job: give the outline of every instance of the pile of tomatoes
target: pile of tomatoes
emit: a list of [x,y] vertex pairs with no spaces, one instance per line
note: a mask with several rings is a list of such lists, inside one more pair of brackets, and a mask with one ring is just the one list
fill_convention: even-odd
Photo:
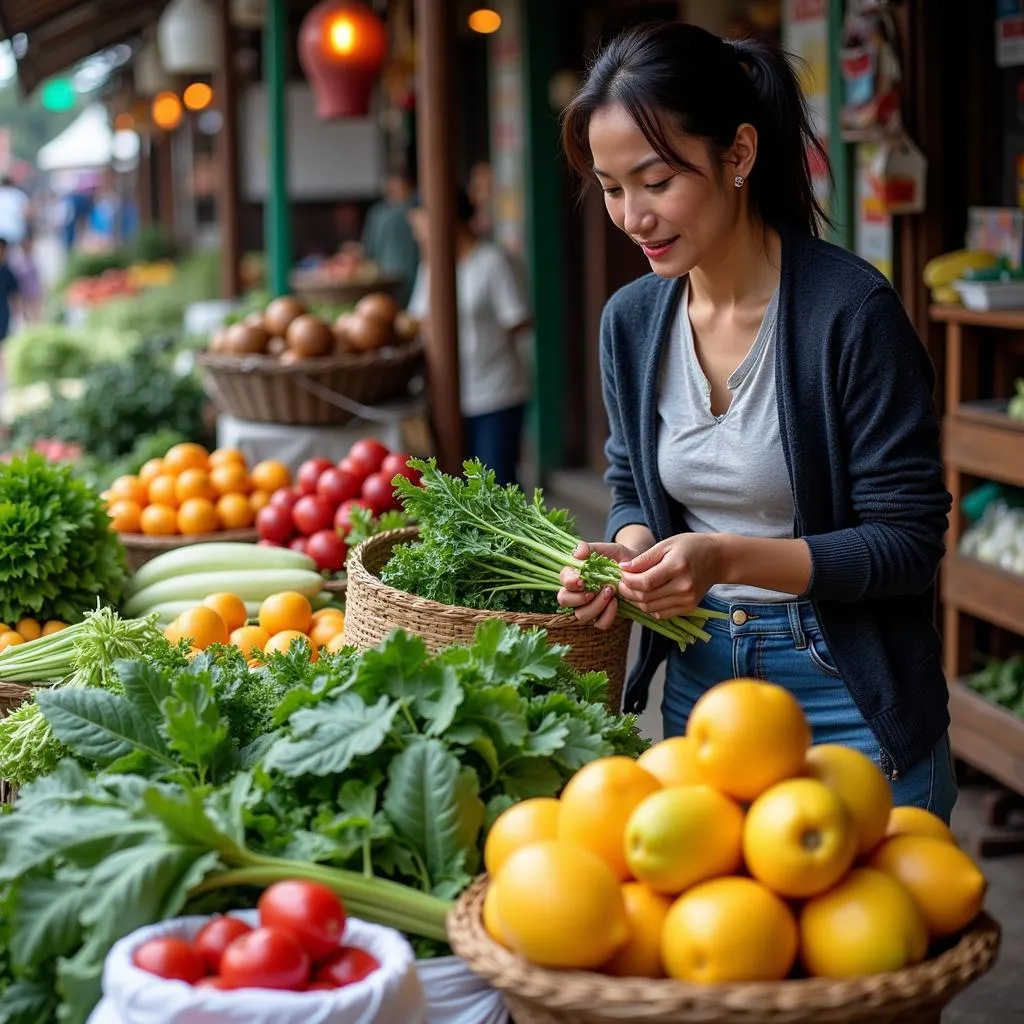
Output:
[[399,474],[418,482],[419,472],[408,466],[409,454],[392,451],[376,438],[363,438],[354,443],[347,455],[336,464],[323,457],[310,458],[299,467],[294,486],[281,487],[273,492],[267,505],[257,513],[256,524],[261,544],[292,547],[309,555],[321,571],[335,574],[343,568],[347,554],[345,539],[352,525],[352,508],[363,507],[377,516],[400,507],[391,481]]
[[322,885],[299,880],[290,880],[272,884],[258,900],[259,926],[254,928],[236,917],[214,916],[191,941],[173,937],[152,938],[135,949],[132,959],[135,966],[164,979],[182,981],[197,987],[227,990],[258,988],[291,991],[333,990],[361,981],[381,967],[375,957],[361,948],[341,945],[346,923],[345,907],[335,894]]

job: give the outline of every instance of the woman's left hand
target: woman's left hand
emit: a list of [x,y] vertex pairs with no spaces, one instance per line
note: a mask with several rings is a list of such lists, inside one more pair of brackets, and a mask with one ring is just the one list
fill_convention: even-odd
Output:
[[664,618],[688,614],[696,608],[711,586],[721,581],[719,549],[712,535],[688,532],[671,537],[652,546],[627,563],[622,563],[622,576],[618,591],[619,595],[655,617]]

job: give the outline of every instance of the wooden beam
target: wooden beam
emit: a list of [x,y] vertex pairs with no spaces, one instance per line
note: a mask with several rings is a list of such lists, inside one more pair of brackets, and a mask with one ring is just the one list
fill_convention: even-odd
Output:
[[217,143],[219,174],[219,187],[217,197],[217,210],[221,240],[221,294],[224,299],[233,299],[241,293],[241,276],[238,132],[238,102],[234,47],[234,28],[230,15],[230,0],[220,0],[222,19],[220,66],[215,77],[215,93],[220,105],[222,121]]
[[461,473],[464,449],[464,427],[460,404],[458,314],[456,287],[456,177],[453,157],[458,147],[455,131],[453,80],[451,76],[455,14],[453,0],[416,0],[415,12],[421,47],[417,70],[417,101],[419,105],[418,154],[428,221],[429,244],[426,256],[430,269],[429,310],[430,325],[427,348],[433,426],[439,466],[449,473]]

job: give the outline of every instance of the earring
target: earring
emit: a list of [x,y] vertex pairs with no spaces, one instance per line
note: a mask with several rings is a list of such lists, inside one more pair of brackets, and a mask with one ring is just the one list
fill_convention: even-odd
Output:
[[742,188],[744,184],[745,180],[743,176],[737,175],[734,179],[734,184],[737,189]]

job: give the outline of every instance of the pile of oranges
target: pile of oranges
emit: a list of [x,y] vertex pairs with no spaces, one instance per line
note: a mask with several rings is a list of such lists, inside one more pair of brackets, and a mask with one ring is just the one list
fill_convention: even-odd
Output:
[[276,460],[264,460],[249,468],[244,455],[235,449],[219,449],[209,452],[201,445],[189,442],[172,446],[163,457],[148,460],[137,474],[118,477],[104,494],[113,529],[120,533],[140,533],[152,535],[198,535],[224,530],[247,529],[253,526],[257,512],[267,504],[275,490],[291,486],[292,478],[288,467]]
[[66,629],[68,624],[58,620],[49,620],[43,623],[31,617],[26,617],[21,619],[12,627],[4,623],[0,623],[0,651],[30,641],[38,639],[42,636],[48,636]]
[[800,706],[786,688],[743,678],[712,687],[694,706],[685,735],[653,746],[637,760],[615,755],[588,762],[568,783],[559,798],[530,799],[505,810],[488,833],[483,859],[491,878],[483,908],[483,924],[493,939],[540,966],[597,970],[614,976],[669,977],[695,985],[778,981],[793,976],[856,978],[900,969],[923,961],[934,943],[947,943],[979,914],[986,889],[985,877],[940,818],[915,807],[894,807],[888,780],[869,757],[841,745],[810,746],[811,733]]
[[166,627],[164,634],[173,644],[186,639],[194,653],[203,650],[214,644],[233,645],[239,648],[252,667],[260,663],[254,657],[255,652],[286,653],[297,638],[309,648],[311,661],[316,661],[321,650],[336,654],[343,646],[344,613],[340,609],[328,607],[314,612],[308,599],[298,592],[284,591],[270,596],[261,602],[255,621],[250,621],[245,602],[235,594],[219,593],[208,596],[200,604],[186,610]]

